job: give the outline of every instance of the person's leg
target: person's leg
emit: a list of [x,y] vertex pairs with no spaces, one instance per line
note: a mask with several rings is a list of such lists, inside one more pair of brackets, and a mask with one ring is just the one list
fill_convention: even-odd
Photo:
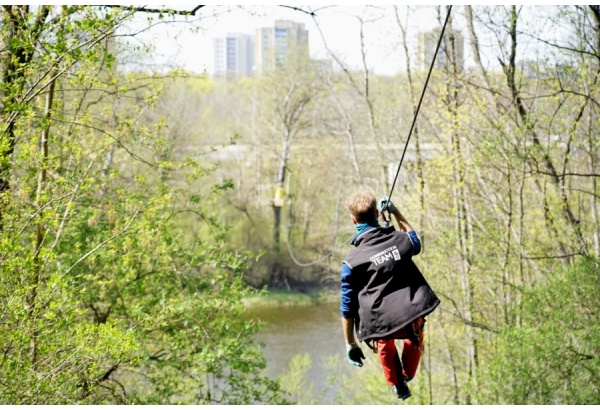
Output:
[[417,371],[423,349],[424,327],[423,318],[418,318],[412,325],[418,340],[418,344],[410,338],[404,339],[404,344],[402,354],[403,375],[406,381],[410,381],[415,375]]
[[396,348],[394,339],[390,339],[386,340],[377,340],[377,348],[378,354],[385,378],[387,382],[391,387],[398,383],[398,377],[401,367],[399,356]]
[[391,386],[394,392],[398,398],[404,400],[408,398],[412,395],[404,379],[401,361],[398,352],[396,348],[394,339],[390,339],[386,340],[380,340],[377,342],[378,354],[387,383]]

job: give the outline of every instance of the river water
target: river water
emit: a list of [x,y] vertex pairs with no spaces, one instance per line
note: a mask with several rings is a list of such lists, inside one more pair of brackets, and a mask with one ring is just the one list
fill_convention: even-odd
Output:
[[[352,368],[345,360],[345,346],[338,303],[323,303],[325,304],[250,308],[250,312],[266,324],[258,333],[256,339],[265,344],[264,352],[267,362],[267,374],[271,377],[276,378],[289,370],[290,359],[295,355],[305,352],[311,356],[313,367],[308,371],[306,379],[314,385],[314,391],[320,391],[327,387],[327,380],[332,371],[322,364],[327,356],[338,356],[342,365],[336,367],[335,372],[338,377],[349,372]],[[329,389],[318,404],[331,404],[336,393],[335,389]]]

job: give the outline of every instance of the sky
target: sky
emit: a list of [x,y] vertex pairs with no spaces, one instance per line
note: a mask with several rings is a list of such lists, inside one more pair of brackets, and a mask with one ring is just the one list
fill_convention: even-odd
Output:
[[[154,43],[156,47],[150,59],[160,67],[180,66],[192,72],[212,74],[214,65],[213,39],[234,32],[252,34],[260,27],[272,27],[277,19],[292,20],[304,24],[309,33],[309,46],[310,56],[315,59],[332,58],[327,48],[350,69],[362,69],[360,18],[364,21],[364,46],[367,64],[371,72],[384,75],[392,75],[405,70],[404,52],[401,46],[401,36],[393,5],[372,6],[349,4],[332,6],[316,4],[294,6],[317,14],[314,18],[307,13],[278,5],[237,5],[221,3],[221,5],[205,5],[193,18],[177,17],[181,24],[158,24],[143,32],[140,38],[144,43]],[[397,5],[401,23],[407,26],[408,48],[414,63],[417,50],[417,34],[440,26],[445,16],[445,7],[441,7],[441,17],[435,4],[423,1],[416,5]],[[452,11],[453,27],[462,31],[465,40],[464,47],[465,67],[473,66],[465,23],[463,5],[454,5]],[[479,38],[483,63],[492,69],[498,69],[497,52],[497,39],[483,36]],[[546,21],[538,18],[548,7],[524,8],[520,11],[526,22],[519,22],[530,31],[537,21]],[[538,49],[528,49],[528,38],[521,36],[518,43],[522,54],[535,58],[535,54],[544,52]],[[156,15],[138,13],[133,27],[148,27],[148,17],[156,19]],[[169,6],[179,10],[192,10],[194,3]],[[540,27],[540,33],[547,37],[557,34]],[[159,7],[158,3],[147,7]]]
[[[404,53],[401,48],[399,31],[393,6],[374,6],[354,5],[332,6],[319,5],[297,6],[305,10],[315,11],[315,18],[304,12],[276,5],[257,6],[249,5],[224,5],[220,6],[206,6],[200,10],[201,19],[191,19],[190,24],[156,26],[143,34],[144,41],[155,41],[156,49],[153,54],[157,63],[178,64],[191,71],[212,73],[214,64],[213,38],[225,35],[230,32],[254,34],[257,28],[273,26],[277,19],[292,20],[304,24],[309,33],[309,47],[311,59],[331,58],[326,46],[349,67],[356,69],[362,68],[362,61],[360,31],[360,18],[364,21],[364,39],[367,64],[370,70],[378,74],[393,74],[404,69]],[[435,6],[410,6],[410,18],[407,23],[406,16],[407,6],[397,6],[403,24],[408,24],[408,46],[412,53],[416,53],[418,32],[429,30],[439,25]],[[173,8],[190,10],[194,5],[180,5]],[[138,16],[139,24],[147,25],[146,16]]]

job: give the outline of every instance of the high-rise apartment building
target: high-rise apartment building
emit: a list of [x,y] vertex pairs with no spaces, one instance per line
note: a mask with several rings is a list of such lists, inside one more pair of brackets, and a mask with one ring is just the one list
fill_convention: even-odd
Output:
[[283,67],[287,59],[291,57],[308,58],[308,31],[304,28],[304,24],[286,20],[276,20],[274,27],[257,28],[255,39],[255,71],[259,74],[268,69],[279,68]]
[[[459,71],[462,71],[464,67],[464,39],[460,31],[455,30],[451,32],[445,32],[444,37],[434,64],[435,69],[442,69],[451,70],[449,55],[452,49],[452,41],[454,44],[454,51],[456,58],[456,65]],[[429,32],[420,33],[418,37],[417,60],[417,70],[422,71],[427,71],[430,67],[440,34],[440,29],[437,28]]]
[[252,76],[254,63],[254,41],[253,36],[239,33],[229,33],[223,38],[214,38],[214,57],[215,67],[214,69],[215,77],[227,81],[233,81],[245,76]]

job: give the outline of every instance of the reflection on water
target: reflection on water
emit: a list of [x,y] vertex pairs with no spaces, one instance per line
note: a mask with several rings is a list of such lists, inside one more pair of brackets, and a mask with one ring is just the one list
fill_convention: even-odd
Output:
[[[289,370],[288,363],[295,354],[308,353],[312,359],[313,366],[307,375],[307,380],[314,384],[316,393],[325,387],[330,370],[323,368],[322,364],[324,356],[337,355],[345,362],[345,348],[339,308],[339,303],[328,303],[326,304],[251,308],[251,313],[263,321],[265,325],[258,333],[256,339],[265,344],[264,352],[267,362],[267,374],[274,378]],[[351,366],[341,366],[340,371],[344,373],[350,370]],[[326,398],[329,402],[335,392],[329,392]]]

